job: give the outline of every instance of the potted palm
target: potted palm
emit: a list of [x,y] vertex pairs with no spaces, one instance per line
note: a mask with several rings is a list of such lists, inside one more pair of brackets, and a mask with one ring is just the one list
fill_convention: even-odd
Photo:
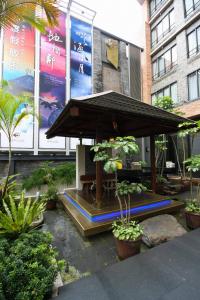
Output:
[[186,168],[190,173],[190,200],[187,204],[185,210],[186,222],[188,227],[194,229],[200,227],[200,187],[198,184],[197,190],[194,195],[193,182],[193,173],[199,171],[200,169],[200,155],[196,155],[192,156],[188,159],[184,161],[185,166],[186,164]]
[[132,155],[137,153],[139,149],[134,137],[130,136],[126,137],[118,137],[109,141],[105,141],[101,143],[96,144],[91,150],[95,151],[94,161],[100,161],[104,162],[104,169],[106,173],[115,173],[116,181],[117,182],[116,189],[116,195],[115,195],[118,200],[120,211],[120,218],[114,221],[112,225],[113,232],[116,242],[117,248],[117,252],[120,259],[124,259],[136,254],[140,252],[141,238],[143,232],[141,226],[134,221],[131,220],[131,203],[133,194],[140,193],[146,190],[146,187],[139,183],[130,183],[127,181],[123,181],[119,183],[117,180],[117,169],[121,168],[124,157],[128,155]]

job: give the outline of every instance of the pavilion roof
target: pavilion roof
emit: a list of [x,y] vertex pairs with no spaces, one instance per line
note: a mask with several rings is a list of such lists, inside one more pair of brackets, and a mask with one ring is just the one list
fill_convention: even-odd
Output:
[[136,137],[143,137],[158,134],[164,134],[176,132],[178,129],[178,124],[189,120],[140,101],[119,93],[111,91],[95,94],[70,100],[62,112],[46,134],[48,139],[56,136],[90,138],[95,138],[97,135],[103,138],[118,136],[132,135]]

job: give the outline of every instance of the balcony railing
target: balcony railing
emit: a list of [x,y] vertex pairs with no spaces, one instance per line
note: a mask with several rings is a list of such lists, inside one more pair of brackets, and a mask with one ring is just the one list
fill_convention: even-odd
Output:
[[172,63],[163,69],[154,74],[153,75],[152,77],[153,81],[154,81],[159,78],[160,78],[171,71],[177,64],[177,61],[176,61]]
[[190,58],[198,54],[199,52],[200,54],[200,45],[197,45],[197,46],[189,51],[188,52],[188,58]]
[[196,10],[200,9],[200,0],[196,3],[193,3],[193,4],[189,9],[185,10],[185,13],[186,17],[190,17],[188,16],[192,15],[192,13]]
[[150,16],[151,18],[155,15],[157,11],[167,0],[161,0],[157,3],[156,3],[154,8],[151,8],[150,6]]
[[158,36],[155,40],[155,42],[154,40],[151,44],[151,47],[154,48],[158,43],[159,42],[174,28],[175,24],[174,22],[172,25],[170,25],[168,29],[163,32],[162,33],[162,34]]

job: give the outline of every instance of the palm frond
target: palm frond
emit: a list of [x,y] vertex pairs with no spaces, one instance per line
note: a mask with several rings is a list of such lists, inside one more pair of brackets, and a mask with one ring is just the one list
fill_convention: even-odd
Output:
[[0,26],[4,28],[8,28],[21,22],[25,20],[30,24],[37,28],[42,30],[41,26],[43,21],[41,20],[44,18],[35,17],[37,8],[43,9],[45,16],[49,26],[53,26],[58,24],[57,19],[59,15],[58,5],[56,0],[5,0],[1,0],[0,7]]

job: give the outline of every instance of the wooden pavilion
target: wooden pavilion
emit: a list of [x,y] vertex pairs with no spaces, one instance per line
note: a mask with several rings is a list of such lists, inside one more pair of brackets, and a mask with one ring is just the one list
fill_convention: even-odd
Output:
[[[98,142],[111,137],[132,135],[135,137],[145,137],[150,136],[151,177],[152,188],[152,192],[137,195],[132,201],[131,210],[132,218],[141,219],[157,214],[176,211],[183,207],[183,203],[172,199],[168,197],[164,197],[156,194],[156,176],[155,153],[155,136],[159,134],[167,134],[176,132],[178,129],[178,124],[187,120],[184,118],[134,99],[128,96],[113,91],[110,91],[70,100],[51,128],[46,133],[48,139],[56,136],[86,138],[94,139]],[[103,180],[104,180],[101,163],[97,161],[95,178],[96,188],[96,201],[94,202],[91,193],[84,193],[83,191],[73,190],[66,191],[63,197],[62,201],[66,209],[72,217],[82,234],[86,235],[91,235],[106,230],[110,227],[112,220],[119,216],[119,208],[116,199],[107,199],[103,192]]]

